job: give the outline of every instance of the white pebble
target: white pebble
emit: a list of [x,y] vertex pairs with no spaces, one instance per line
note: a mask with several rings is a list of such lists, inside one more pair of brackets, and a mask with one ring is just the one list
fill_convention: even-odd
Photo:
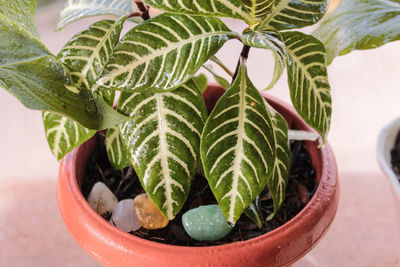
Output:
[[120,201],[114,209],[110,221],[112,223],[118,228],[126,232],[135,231],[139,229],[141,227],[139,223],[137,222],[136,217],[134,214],[133,205],[133,199],[127,199]]
[[89,205],[100,215],[102,216],[107,212],[111,213],[115,207],[118,203],[118,199],[116,197],[105,184],[101,182],[97,182],[93,187],[89,195],[88,200]]

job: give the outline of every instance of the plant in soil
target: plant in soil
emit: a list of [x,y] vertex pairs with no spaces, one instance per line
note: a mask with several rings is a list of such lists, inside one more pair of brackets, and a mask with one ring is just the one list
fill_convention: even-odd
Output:
[[[36,1],[7,0],[0,2],[0,85],[11,93],[29,108],[42,111],[46,136],[51,150],[57,159],[61,159],[69,152],[95,135],[103,138],[104,148],[99,148],[101,162],[91,162],[107,187],[96,186],[97,196],[91,196],[95,178],[88,177],[82,189],[97,210],[102,209],[101,215],[109,219],[113,210],[102,196],[111,194],[112,203],[132,197],[136,221],[145,228],[162,228],[170,221],[172,231],[189,243],[197,244],[183,233],[181,218],[186,232],[200,240],[216,240],[208,235],[210,231],[230,232],[233,227],[233,241],[249,238],[275,228],[295,215],[308,200],[316,181],[301,181],[294,177],[306,175],[313,179],[311,164],[301,143],[292,141],[292,151],[288,139],[314,138],[312,134],[290,131],[284,118],[270,106],[250,80],[246,64],[253,48],[273,52],[275,63],[273,78],[266,89],[272,88],[286,67],[291,100],[298,114],[321,136],[322,144],[326,141],[331,119],[331,97],[325,61],[325,46],[317,38],[296,29],[315,24],[323,15],[327,7],[327,0],[244,0],[176,1],[172,0],[116,1],[80,0],[67,2],[57,25],[57,30],[83,17],[108,14],[116,15],[117,20],[99,20],[67,42],[58,55],[52,55],[40,41],[34,23]],[[202,67],[213,72],[206,64],[212,61],[233,77],[231,83],[212,73],[226,90],[209,115],[202,94],[208,83],[204,75],[197,75]],[[231,70],[214,55],[228,42],[240,42],[244,48],[238,52],[237,69]],[[246,22],[247,26],[240,34],[232,30],[219,17],[229,17]],[[288,176],[302,158],[306,171]],[[140,230],[133,233],[146,239],[150,231],[162,234],[162,230]],[[261,229],[244,237],[240,232],[246,228],[255,229],[254,225]],[[165,12],[151,18],[149,11],[151,7]],[[121,38],[122,27],[132,24],[132,28]],[[204,209],[193,209],[203,205],[218,204]],[[285,205],[293,204],[293,195],[298,201],[291,207],[285,209]]]

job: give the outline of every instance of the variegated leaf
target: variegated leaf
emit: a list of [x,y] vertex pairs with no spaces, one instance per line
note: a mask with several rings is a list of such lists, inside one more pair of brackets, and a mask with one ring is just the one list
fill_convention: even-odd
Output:
[[331,103],[330,88],[325,61],[325,47],[319,40],[312,36],[299,32],[283,32],[282,36],[286,46],[287,58],[287,65],[288,81],[292,103],[300,116],[312,127],[320,134],[325,141],[329,130],[331,118]]
[[172,14],[164,13],[137,26],[127,33],[115,50],[114,56],[107,65],[104,75],[99,82],[105,86],[124,91],[142,91],[146,92],[153,91],[160,92],[175,89],[192,77],[202,65],[206,61],[219,50],[225,42],[236,35],[230,31],[218,18]]
[[327,63],[330,64],[334,57],[346,54],[354,50],[358,50],[373,49],[381,46],[389,42],[400,40],[400,0],[341,0],[335,10],[325,18],[319,28],[313,34],[325,44],[327,52]]
[[262,26],[269,25],[280,31],[281,30],[305,27],[314,24],[320,20],[324,14],[327,8],[328,0],[275,0],[275,4],[271,11],[268,15],[261,23]]
[[107,153],[109,160],[111,164],[115,170],[120,170],[130,165],[130,158],[129,153],[125,145],[121,140],[120,131],[119,127],[115,127],[107,130],[107,133],[105,143]]
[[90,90],[96,82],[100,75],[104,69],[105,65],[113,54],[115,45],[117,45],[125,18],[124,18],[117,21],[107,20],[96,22],[87,29],[75,35],[63,48],[58,54],[58,58],[68,67],[71,72],[71,75],[76,86]]
[[219,100],[207,121],[202,134],[201,143],[201,157],[205,175],[209,183],[210,187],[229,222],[234,223],[255,198],[260,194],[272,176],[275,153],[275,144],[272,120],[264,100],[258,91],[252,84],[247,75],[245,67],[242,63],[239,73],[233,84]]
[[271,195],[273,200],[274,208],[274,212],[268,216],[267,220],[271,220],[275,216],[282,204],[285,198],[286,192],[286,188],[288,181],[291,159],[291,152],[289,143],[288,132],[288,127],[286,122],[284,118],[270,106],[267,104],[272,115],[272,119],[274,127],[274,132],[276,143],[276,156],[273,169],[273,174],[272,179],[269,179],[267,184]]
[[224,17],[230,17],[240,19],[247,21],[251,20],[250,12],[248,8],[243,4],[242,0],[210,0],[206,1],[202,0],[143,0],[143,2],[155,8],[163,10],[172,13],[182,14],[197,15],[211,16]]
[[242,34],[241,39],[244,44],[253,47],[268,49],[272,51],[275,59],[275,66],[274,71],[273,78],[269,85],[267,86],[266,90],[272,88],[279,79],[281,77],[282,73],[285,68],[285,62],[286,58],[285,45],[279,32],[274,29],[266,26],[257,30],[246,29]]
[[255,22],[260,19],[264,18],[271,10],[274,4],[274,0],[242,0],[243,2],[250,12],[251,16],[251,24]]
[[131,13],[135,8],[132,0],[68,0],[65,6],[60,15],[60,17],[57,23],[57,30],[60,30],[70,23],[83,18],[91,16],[106,15],[114,15],[118,17],[122,17]]
[[190,184],[197,170],[200,161],[199,156],[200,137],[207,113],[202,95],[194,82],[190,81],[174,91],[159,93],[150,93],[122,92],[117,108],[134,119],[120,127],[122,138],[127,147],[130,154],[131,162],[134,167],[143,187],[149,196],[167,218],[171,220],[180,210],[190,190]]
[[76,122],[60,115],[48,112],[44,112],[42,113],[46,137],[51,150],[53,154],[58,160],[62,159],[65,155],[71,151],[76,147],[80,145],[92,137],[96,132],[95,130],[90,130],[82,126]]
[[244,212],[248,218],[250,218],[257,226],[257,227],[261,229],[262,228],[264,219],[263,214],[261,209],[261,205],[259,196],[256,197],[256,198]]
[[[78,93],[81,88],[84,90],[91,90],[101,72],[102,72],[106,62],[113,53],[113,49],[118,41],[124,18],[116,22],[107,20],[97,22],[92,25],[86,30],[74,36],[64,47],[57,56],[71,71],[71,77],[75,85]],[[90,130],[82,126],[73,120],[50,112],[43,112],[43,119],[47,140],[53,153],[57,159],[60,159],[74,148],[87,140],[94,135],[96,131]],[[114,91],[104,91],[100,92],[107,103],[112,106],[114,96]]]

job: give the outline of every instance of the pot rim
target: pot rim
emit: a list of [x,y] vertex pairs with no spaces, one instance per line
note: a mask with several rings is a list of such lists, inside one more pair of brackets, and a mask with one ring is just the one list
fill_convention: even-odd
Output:
[[[140,245],[162,250],[168,250],[172,249],[181,253],[197,251],[216,250],[226,250],[235,248],[239,245],[250,245],[265,241],[276,236],[279,236],[288,231],[296,231],[301,229],[301,219],[306,214],[310,213],[310,207],[315,206],[324,206],[328,204],[320,202],[329,202],[326,197],[334,194],[333,187],[337,187],[336,190],[338,190],[338,183],[337,178],[333,184],[323,180],[330,177],[338,177],[335,158],[328,143],[317,151],[321,160],[321,170],[320,175],[321,179],[314,195],[304,208],[293,218],[281,226],[265,234],[248,240],[235,242],[227,244],[213,246],[195,247],[190,247],[173,245],[160,243],[140,238],[125,232],[114,226],[105,220],[90,207],[80,190],[76,179],[68,179],[68,186],[73,195],[73,199],[77,200],[77,208],[88,214],[94,220],[106,231],[114,232],[120,239],[127,239]],[[292,107],[272,96],[268,95],[269,99],[291,112],[296,119],[302,120]],[[74,160],[77,156],[78,147],[61,162]],[[314,131],[308,125],[304,125],[303,130]],[[66,164],[61,164],[60,173],[62,172]],[[315,244],[324,234],[323,232],[316,240]],[[73,168],[70,172],[75,173],[75,165]],[[299,258],[305,254],[297,256]],[[310,247],[308,251],[314,248]],[[267,95],[263,94],[264,98]]]
[[391,164],[391,149],[393,148],[395,141],[397,135],[400,130],[400,116],[388,123],[380,130],[377,141],[377,159],[381,170],[385,173],[389,180],[392,185],[392,188],[398,201],[400,202],[400,183],[399,179],[393,170]]

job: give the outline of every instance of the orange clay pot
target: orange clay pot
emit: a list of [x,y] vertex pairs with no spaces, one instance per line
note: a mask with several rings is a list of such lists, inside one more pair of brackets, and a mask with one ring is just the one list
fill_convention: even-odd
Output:
[[[108,266],[143,266],[148,267],[155,266],[159,267],[208,266],[247,266],[251,267],[264,266],[289,266],[309,252],[326,233],[335,215],[337,209],[339,196],[339,187],[336,163],[331,148],[327,145],[318,150],[318,143],[306,142],[317,176],[318,187],[313,197],[303,210],[291,220],[282,226],[268,233],[253,239],[219,246],[201,247],[186,247],[161,244],[142,239],[124,232],[111,225],[92,210],[80,192],[80,187],[84,178],[85,168],[95,144],[96,140],[92,139],[67,155],[61,163],[57,194],[59,209],[67,227],[78,243],[90,254],[100,262]],[[265,97],[287,120],[290,127],[305,130],[311,130],[290,107],[271,97]],[[221,87],[210,85],[204,95],[209,111],[224,91]]]

